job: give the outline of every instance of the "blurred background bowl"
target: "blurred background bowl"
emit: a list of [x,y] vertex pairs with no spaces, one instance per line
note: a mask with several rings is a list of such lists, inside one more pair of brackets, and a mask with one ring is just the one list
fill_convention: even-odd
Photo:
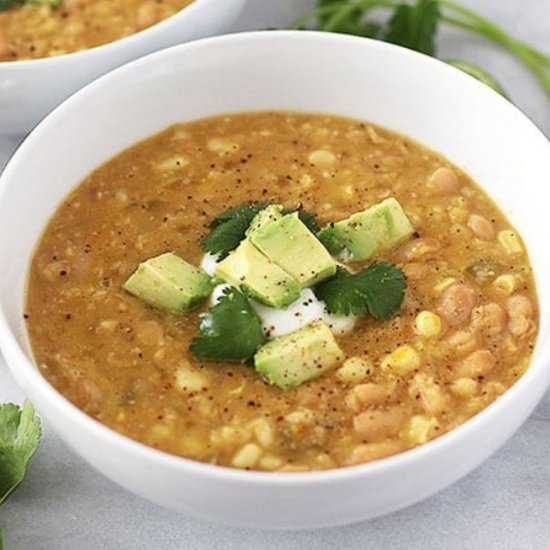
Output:
[[228,30],[238,17],[247,0],[195,0],[192,4],[170,17],[140,32],[110,43],[83,51],[60,56],[31,60],[0,62],[0,135],[25,134],[54,107],[81,87],[109,70],[141,56],[169,46],[195,39],[210,36]]

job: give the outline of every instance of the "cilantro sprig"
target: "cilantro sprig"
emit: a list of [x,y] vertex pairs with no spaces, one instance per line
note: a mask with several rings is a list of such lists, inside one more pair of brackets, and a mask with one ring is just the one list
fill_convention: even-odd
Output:
[[256,214],[266,206],[266,203],[260,203],[256,204],[248,203],[237,207],[229,209],[216,217],[210,224],[211,232],[203,239],[202,246],[204,251],[216,255],[221,259],[227,256],[231,251],[235,249],[244,238],[246,231]]
[[[506,50],[520,61],[535,77],[550,98],[550,55],[514,38],[499,26],[472,10],[453,0],[317,0],[317,7],[295,22],[294,27],[300,29],[313,27],[318,30],[363,36],[387,41],[416,50],[431,56],[436,56],[435,38],[440,25],[444,24],[482,37]],[[502,86],[483,69],[465,61],[453,60],[449,63],[477,78],[502,94]],[[381,10],[389,13],[389,17],[384,19],[373,13]]]
[[190,350],[196,357],[211,360],[245,361],[251,358],[257,350],[266,340],[262,325],[261,319],[252,307],[244,294],[236,288],[228,287],[224,291],[218,303],[207,312],[201,315],[199,319],[199,335],[193,338]]
[[338,267],[336,275],[329,280],[318,285],[314,289],[316,296],[324,301],[330,313],[346,315],[365,315],[369,314],[380,320],[387,320],[399,311],[403,302],[406,286],[406,281],[403,272],[396,266],[386,261],[379,261],[372,264],[366,269],[360,272],[352,274],[342,267]]
[[439,3],[433,0],[418,0],[415,5],[401,4],[396,7],[384,35],[384,40],[416,50],[431,56],[435,55],[435,45],[434,41],[440,16]]
[[0,504],[2,504],[24,478],[28,463],[38,446],[41,435],[41,424],[30,402],[26,401],[22,409],[16,405],[11,403],[0,405]]
[[[41,436],[41,424],[30,402],[26,401],[22,409],[16,405],[11,403],[0,405],[0,506],[24,479],[28,464],[38,446]],[[0,528],[0,550],[3,546],[3,534]]]
[[[204,251],[218,256],[220,260],[226,257],[230,252],[236,248],[245,237],[246,231],[256,215],[270,203],[246,203],[230,209],[218,215],[210,224],[210,233],[202,240],[202,246]],[[286,214],[297,211],[302,222],[315,234],[320,228],[315,215],[316,214],[300,209],[285,209],[282,214]]]

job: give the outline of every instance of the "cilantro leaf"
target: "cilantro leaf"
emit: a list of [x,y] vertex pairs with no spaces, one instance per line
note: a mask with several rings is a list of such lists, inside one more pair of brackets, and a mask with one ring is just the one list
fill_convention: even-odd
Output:
[[382,27],[378,22],[367,20],[365,16],[369,9],[369,5],[362,5],[355,3],[339,0],[318,0],[317,4],[319,13],[318,18],[320,30],[326,30],[332,32],[375,38],[380,34]]
[[191,352],[198,358],[213,360],[222,360],[245,361],[251,358],[257,350],[266,340],[263,330],[261,320],[243,293],[235,288],[229,287],[224,290],[223,297],[206,313],[201,315],[199,319],[199,335],[193,338],[190,348]]
[[30,402],[26,401],[22,410],[16,405],[9,403],[0,406],[0,504],[2,504],[9,495],[24,479],[28,462],[37,449],[41,435],[41,424]]
[[406,285],[405,277],[402,271],[396,266],[388,262],[380,261],[372,264],[366,269],[353,275],[343,268],[338,267],[336,275],[331,279],[315,287],[314,291],[317,297],[324,301],[330,313],[349,315],[362,315],[369,314],[380,320],[386,320],[398,312],[403,302]]
[[235,207],[231,208],[223,212],[214,218],[210,223],[210,228],[215,228],[240,216],[253,218],[257,213],[266,207],[269,203],[245,203]]
[[353,275],[342,267],[338,266],[334,277],[318,285],[314,289],[315,296],[325,302],[326,306],[330,313],[349,315],[361,315],[367,313],[366,303],[364,297],[358,291],[358,285],[354,284]]
[[[255,216],[262,210],[270,204],[268,203],[246,203],[236,207],[232,208],[222,213],[212,220],[210,224],[211,232],[202,240],[202,247],[204,251],[212,254],[219,255],[220,260],[226,257],[231,251],[235,249],[246,236],[246,232]],[[282,214],[288,214],[294,212],[298,212],[299,217],[306,226],[315,234],[320,228],[315,214],[301,209],[285,209]]]
[[31,4],[50,5],[54,7],[61,5],[62,0],[0,0],[0,11],[2,11],[10,9],[17,5],[24,4]]
[[437,33],[438,23],[441,15],[439,8],[439,4],[437,0],[417,0],[414,5],[404,3],[397,6],[388,24],[388,28],[385,34],[384,39],[389,42],[399,45],[433,56],[435,55],[435,37]]
[[297,212],[299,218],[310,231],[315,234],[320,230],[320,226],[317,220],[316,214],[309,211],[299,208],[297,209],[284,209],[282,214],[289,214]]
[[245,237],[245,233],[256,214],[266,206],[266,203],[247,203],[242,205],[228,210],[217,216],[210,224],[211,232],[202,240],[202,247],[205,252],[219,255],[220,260],[224,258],[233,250],[234,250]]
[[23,2],[28,4],[49,5],[55,7],[59,6],[62,2],[64,0],[23,0]]
[[19,0],[0,0],[0,11],[8,10],[9,9],[20,3]]

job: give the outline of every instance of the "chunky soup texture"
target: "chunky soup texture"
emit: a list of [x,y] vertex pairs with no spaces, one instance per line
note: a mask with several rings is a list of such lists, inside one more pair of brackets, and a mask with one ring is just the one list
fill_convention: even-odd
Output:
[[[61,393],[88,414],[122,434],[164,451],[213,464],[270,471],[296,472],[331,468],[367,462],[417,446],[458,426],[491,403],[520,377],[528,366],[537,331],[537,307],[531,268],[520,238],[492,201],[464,174],[441,157],[405,137],[359,121],[330,116],[269,112],[216,117],[175,126],[125,151],[96,170],[70,194],[49,223],[34,256],[29,282],[26,318],[35,356],[41,372]],[[314,380],[288,392],[267,384],[252,367],[236,363],[211,363],[198,360],[188,350],[202,308],[181,317],[157,312],[123,290],[122,285],[140,261],[171,250],[198,266],[203,256],[200,244],[214,215],[247,201],[269,201],[317,212],[322,223],[339,220],[390,196],[397,198],[416,227],[415,237],[382,258],[397,263],[407,275],[408,288],[401,312],[388,321],[361,318],[352,332],[336,338],[346,357],[342,365]]]
[[27,4],[14,7],[5,11],[0,11],[0,61],[12,61],[33,59],[61,55],[91,48],[123,38],[153,25],[170,16],[190,4],[193,0],[63,0],[57,8],[47,5]]

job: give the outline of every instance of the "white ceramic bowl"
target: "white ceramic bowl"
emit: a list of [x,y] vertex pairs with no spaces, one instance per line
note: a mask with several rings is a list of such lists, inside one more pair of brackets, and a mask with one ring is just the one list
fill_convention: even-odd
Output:
[[[114,71],[80,91],[47,117],[18,150],[0,180],[0,253],[3,273],[0,282],[0,344],[16,380],[53,427],[75,451],[115,482],[157,503],[191,515],[236,525],[267,528],[310,528],[351,523],[384,514],[426,498],[471,471],[504,443],[529,415],[550,384],[550,266],[547,241],[550,230],[547,208],[550,201],[550,143],[513,105],[483,85],[455,69],[433,59],[388,44],[351,37],[303,32],[266,32],[225,36],[192,43],[157,53]],[[494,404],[461,427],[424,446],[375,463],[318,473],[278,474],[240,471],[198,463],[159,452],[118,435],[80,412],[49,385],[33,365],[23,322],[23,303],[27,270],[33,249],[44,226],[62,199],[85,175],[123,149],[177,121],[191,120],[217,113],[275,109],[333,113],[369,120],[413,137],[447,156],[482,184],[522,233],[531,255],[541,304],[540,335],[531,367],[521,380]]]
[[24,134],[31,130],[40,119],[71,94],[97,77],[122,64],[154,51],[183,42],[216,34],[229,28],[238,16],[247,0],[196,0],[190,6],[153,26],[123,39],[84,51],[56,57],[14,62],[0,62],[0,134]]

